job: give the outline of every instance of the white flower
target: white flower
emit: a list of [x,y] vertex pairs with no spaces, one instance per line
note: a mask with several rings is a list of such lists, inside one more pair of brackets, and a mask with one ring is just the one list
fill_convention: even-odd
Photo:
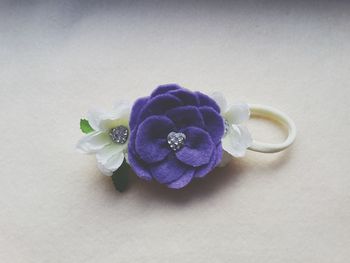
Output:
[[232,105],[228,107],[225,99],[221,93],[216,92],[212,94],[212,98],[216,101],[219,106],[221,110],[221,114],[225,121],[225,132],[224,136],[222,140],[222,144],[224,152],[222,161],[219,166],[225,166],[229,162],[232,157],[242,157],[245,155],[247,148],[251,146],[252,142],[252,138],[248,130],[242,123],[248,120],[250,116],[250,112],[248,104],[244,103],[237,103]]
[[[76,147],[78,151],[88,154],[96,154],[99,170],[105,175],[110,176],[120,167],[126,157],[127,153],[128,138],[130,134],[129,127],[130,107],[126,102],[121,102],[115,106],[111,112],[107,112],[103,110],[97,110],[89,111],[87,115],[87,119],[90,125],[94,130],[93,132],[89,133],[81,139],[79,141]],[[123,134],[123,138],[127,141],[120,141],[118,140],[120,133],[127,131],[127,135]],[[115,135],[113,139],[113,134]]]

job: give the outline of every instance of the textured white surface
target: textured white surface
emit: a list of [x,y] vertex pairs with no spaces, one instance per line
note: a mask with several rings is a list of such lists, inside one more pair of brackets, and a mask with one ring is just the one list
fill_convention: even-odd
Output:
[[[184,2],[119,3],[80,4],[76,2],[45,3],[8,1],[0,4],[0,111],[1,127],[0,146],[0,262],[255,262],[288,262],[347,263],[350,256],[350,151],[349,144],[350,122],[349,113],[350,89],[350,5],[343,2],[280,1],[243,4],[220,1],[213,3]],[[131,99],[148,94],[156,85],[174,81],[188,88],[208,92],[218,90],[226,94],[228,100],[267,104],[283,110],[295,120],[299,132],[295,145],[285,153],[268,155],[251,152],[245,157],[180,191],[171,190],[133,178],[129,190],[122,195],[115,191],[110,178],[99,174],[94,158],[76,153],[74,147],[81,134],[78,126],[80,117],[92,106],[110,106],[121,97]],[[276,141],[283,139],[283,133],[258,120],[250,123],[254,139]]]

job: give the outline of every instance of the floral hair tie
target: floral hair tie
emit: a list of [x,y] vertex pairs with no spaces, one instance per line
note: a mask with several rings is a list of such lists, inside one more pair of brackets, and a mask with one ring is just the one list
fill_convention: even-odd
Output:
[[[128,180],[128,172],[131,168],[137,176],[148,181],[154,180],[170,188],[179,189],[184,187],[196,178],[202,178],[218,166],[225,166],[232,157],[243,157],[247,149],[265,153],[272,153],[282,151],[292,144],[296,135],[296,129],[293,121],[283,113],[271,107],[259,105],[250,105],[243,103],[228,105],[221,93],[214,93],[211,97],[200,92],[193,92],[174,84],[168,84],[157,87],[150,96],[137,99],[132,106],[124,102],[119,103],[109,112],[101,110],[89,111],[86,119],[80,120],[80,128],[86,135],[77,143],[77,148],[80,152],[96,155],[98,167],[103,174],[112,177],[116,189],[120,191],[125,190]],[[249,119],[250,115],[263,117],[279,122],[288,128],[288,137],[283,143],[279,144],[264,143],[253,140],[248,130],[243,124]]]

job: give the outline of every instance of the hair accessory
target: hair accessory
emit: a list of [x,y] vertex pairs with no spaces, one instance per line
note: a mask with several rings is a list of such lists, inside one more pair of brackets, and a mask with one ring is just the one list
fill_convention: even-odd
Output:
[[[193,92],[174,84],[168,84],[157,87],[150,96],[137,99],[133,105],[123,102],[118,103],[111,111],[99,110],[89,111],[86,118],[80,120],[80,128],[86,135],[77,143],[77,148],[80,152],[96,155],[98,167],[103,174],[112,177],[115,186],[118,191],[124,191],[128,182],[129,170],[132,169],[139,178],[149,181],[154,180],[171,188],[178,189],[183,188],[196,178],[202,178],[218,166],[225,166],[234,157],[243,157],[247,149],[264,153],[274,153],[284,150],[292,144],[296,136],[296,128],[294,122],[286,115],[280,111],[271,107],[254,104],[239,103],[228,105],[224,97],[219,92],[213,93],[210,97],[200,92]],[[249,120],[250,116],[257,116],[273,120],[282,124],[288,128],[288,137],[283,143],[277,144],[264,143],[253,140],[244,123]]]

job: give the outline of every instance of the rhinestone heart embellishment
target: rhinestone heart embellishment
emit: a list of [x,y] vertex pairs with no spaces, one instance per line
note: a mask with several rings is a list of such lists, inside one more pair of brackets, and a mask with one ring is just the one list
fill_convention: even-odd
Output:
[[167,140],[170,147],[173,151],[177,151],[181,149],[184,145],[186,139],[186,135],[182,133],[170,132],[167,137]]
[[121,125],[121,126],[116,127],[111,130],[109,134],[110,137],[113,141],[114,142],[118,144],[125,144],[127,141],[129,135],[129,131],[127,127]]

